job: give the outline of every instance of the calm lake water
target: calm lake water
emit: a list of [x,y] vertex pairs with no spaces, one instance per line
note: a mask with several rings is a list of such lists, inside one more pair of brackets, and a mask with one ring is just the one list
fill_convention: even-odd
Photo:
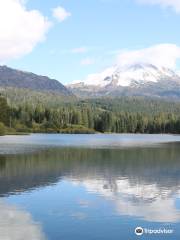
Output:
[[[180,240],[180,136],[166,135],[133,135],[129,134],[105,135],[50,135],[35,134],[28,136],[10,136],[0,137],[0,240],[99,240],[164,239]],[[137,237],[134,232],[135,228],[140,226],[145,229],[164,229],[174,231],[170,234],[144,234]]]

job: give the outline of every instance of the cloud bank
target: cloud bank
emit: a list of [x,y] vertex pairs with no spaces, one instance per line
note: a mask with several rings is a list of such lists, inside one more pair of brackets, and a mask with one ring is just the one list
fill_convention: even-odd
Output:
[[[101,72],[92,74],[89,74],[85,80],[86,83],[89,83],[101,81],[104,78],[113,74],[115,70],[117,65],[121,68],[125,67],[129,65],[138,64],[150,64],[155,65],[159,67],[166,67],[171,69],[176,70],[176,68],[177,60],[180,59],[180,47],[174,44],[160,44],[158,45],[153,45],[153,46],[141,49],[133,50],[120,50],[116,57],[116,59],[114,67],[110,67],[105,69]],[[81,81],[75,81],[77,82],[75,83],[79,82]]]
[[134,50],[121,51],[117,58],[117,64],[121,66],[130,65],[140,63],[145,63],[152,64],[157,66],[171,68],[175,69],[177,60],[180,58],[180,47],[174,44],[158,44],[160,45],[156,45],[146,48],[142,49]]
[[27,10],[24,1],[20,0],[0,0],[0,62],[2,62],[16,58],[24,56],[26,54],[30,53],[37,44],[45,39],[45,36],[51,24],[39,11],[35,10]]

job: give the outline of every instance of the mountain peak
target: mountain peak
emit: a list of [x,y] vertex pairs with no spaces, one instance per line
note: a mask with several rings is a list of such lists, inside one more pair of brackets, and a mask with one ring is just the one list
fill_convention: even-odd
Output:
[[139,63],[131,65],[121,66],[116,65],[111,68],[109,68],[100,74],[97,74],[91,75],[85,80],[81,82],[78,82],[72,85],[80,84],[80,83],[87,86],[106,87],[113,84],[113,85],[125,87],[133,85],[134,83],[143,84],[149,82],[157,82],[163,79],[170,78],[174,77],[172,78],[178,77],[176,73],[174,71],[164,67],[159,67],[152,64],[144,63]]
[[[148,88],[153,88],[153,91],[157,91],[158,97],[158,88],[160,93],[163,89],[165,95],[170,94],[180,95],[180,92],[177,92],[177,89],[180,89],[180,77],[172,70],[166,67],[153,65],[148,63],[137,63],[132,65],[120,66],[116,65],[112,67],[107,69],[103,72],[98,74],[89,75],[87,79],[81,82],[74,84],[70,85],[70,89],[77,94],[80,92],[84,94],[86,92],[91,93],[92,97],[93,96],[113,95],[116,93],[116,96],[129,95],[146,95],[151,96],[151,89],[148,93]],[[142,92],[146,90],[146,94]]]

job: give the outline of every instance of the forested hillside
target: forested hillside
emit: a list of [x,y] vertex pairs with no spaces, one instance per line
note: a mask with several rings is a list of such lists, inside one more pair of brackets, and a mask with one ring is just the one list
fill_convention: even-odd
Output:
[[125,133],[173,133],[177,134],[180,133],[180,102],[169,102],[140,98],[130,98],[108,99],[99,99],[68,102],[69,103],[61,102],[54,105],[41,102],[32,103],[27,101],[20,104],[10,104],[10,101],[1,96],[0,101],[0,124],[1,134],[5,134],[5,131],[10,132],[38,132],[61,133],[90,133],[99,132],[106,133],[104,132]]
[[44,105],[51,107],[56,107],[62,104],[62,102],[76,101],[76,97],[72,95],[66,96],[52,92],[34,91],[35,90],[16,88],[9,87],[7,88],[0,89],[0,93],[4,98],[8,99],[9,106],[10,105],[16,107],[16,106],[28,104],[34,106],[38,104],[36,103],[41,103]]
[[0,93],[5,94],[3,95],[7,94],[9,98],[14,99],[12,100],[20,101],[22,97],[26,94],[26,97],[29,97],[29,101],[31,97],[35,97],[42,96],[46,94],[47,96],[51,95],[55,95],[60,98],[65,100],[71,98],[75,97],[74,96],[70,90],[69,90],[62,84],[58,81],[54,79],[50,79],[49,77],[39,75],[29,72],[22,71],[10,68],[6,66],[0,66]]

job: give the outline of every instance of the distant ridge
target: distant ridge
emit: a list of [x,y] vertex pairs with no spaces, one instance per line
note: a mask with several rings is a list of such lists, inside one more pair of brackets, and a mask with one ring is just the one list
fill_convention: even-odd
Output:
[[59,95],[63,97],[74,97],[73,93],[69,90],[62,84],[58,81],[54,79],[50,79],[49,77],[37,75],[33,73],[27,72],[22,71],[10,68],[6,66],[0,66],[0,87],[1,89],[6,88],[27,89],[40,92],[47,92],[52,94],[53,93],[57,95]]

